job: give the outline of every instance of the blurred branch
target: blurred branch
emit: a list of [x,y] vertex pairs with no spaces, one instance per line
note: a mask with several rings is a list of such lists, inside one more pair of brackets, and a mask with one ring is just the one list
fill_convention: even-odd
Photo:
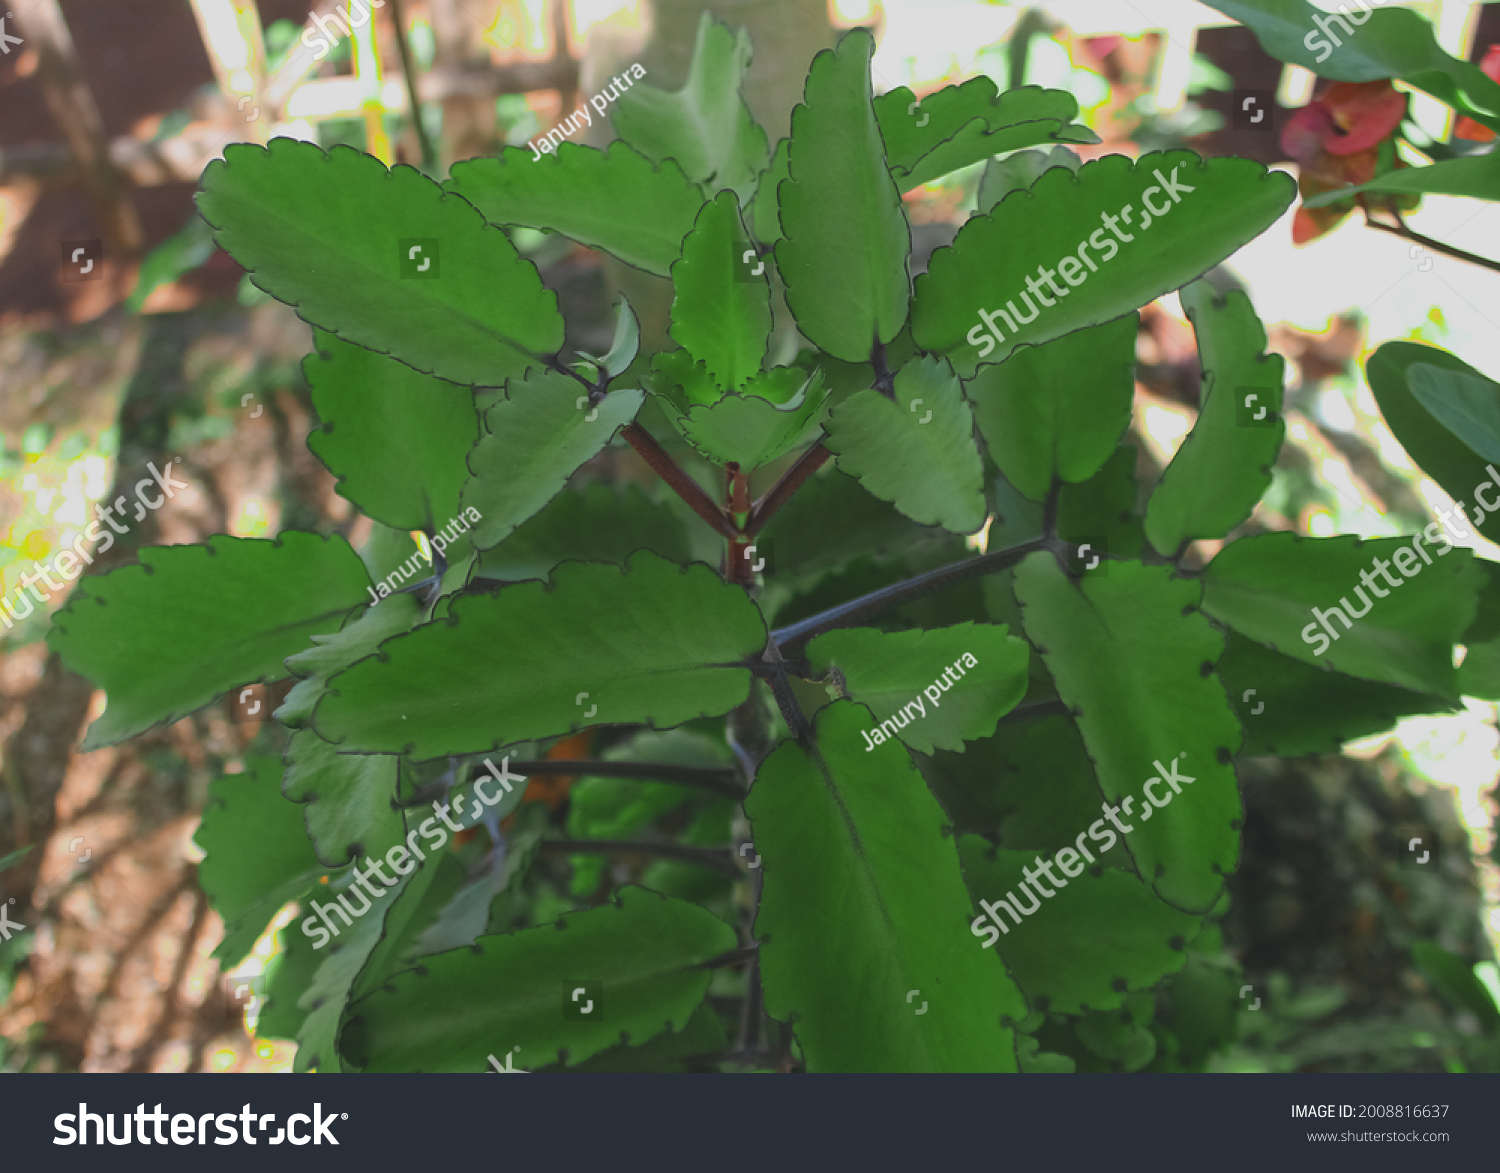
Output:
[[[179,136],[159,142],[144,142],[129,136],[115,139],[108,146],[108,158],[115,171],[135,186],[146,187],[178,182],[196,183],[204,167],[230,143],[240,139],[235,132],[214,127],[204,132]],[[43,182],[46,186],[59,186],[82,181],[86,172],[66,144],[45,143],[0,149],[0,186],[24,177]]]
[[407,36],[407,24],[404,8],[404,0],[391,0],[393,26],[410,108],[412,124],[420,146],[421,165],[424,172],[431,173],[437,169],[437,154],[423,122],[415,68]]
[[92,92],[84,80],[77,61],[73,41],[57,0],[37,0],[26,10],[21,23],[38,54],[39,72],[48,106],[61,130],[90,194],[112,252],[126,257],[138,253],[144,244],[144,233],[132,202],[124,191],[114,167],[102,117]]
[[1373,218],[1368,208],[1362,208],[1367,226],[1416,242],[1430,251],[1495,271],[1500,271],[1500,262],[1450,246],[1417,232],[1409,227],[1394,209],[1390,209],[1398,221],[1398,225],[1387,224]]

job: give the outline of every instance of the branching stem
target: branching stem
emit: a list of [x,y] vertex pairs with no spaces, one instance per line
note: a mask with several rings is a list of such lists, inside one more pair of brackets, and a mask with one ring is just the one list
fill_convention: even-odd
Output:
[[811,475],[832,457],[833,453],[820,441],[804,452],[768,492],[752,505],[745,527],[745,536],[754,538],[767,522],[791,497]]
[[740,536],[729,519],[707,494],[672,458],[649,433],[637,423],[633,422],[622,429],[621,435],[658,475],[702,518],[722,536],[732,541]]
[[1450,246],[1417,232],[1409,227],[1394,209],[1390,209],[1397,219],[1399,227],[1372,218],[1368,207],[1363,209],[1367,226],[1416,242],[1431,251],[1473,264],[1490,270],[1500,272],[1500,262]]
[[870,593],[771,633],[773,642],[781,649],[799,649],[806,641],[823,632],[850,625],[939,588],[966,579],[1007,569],[1038,550],[1051,548],[1051,540],[1043,537],[936,569]]

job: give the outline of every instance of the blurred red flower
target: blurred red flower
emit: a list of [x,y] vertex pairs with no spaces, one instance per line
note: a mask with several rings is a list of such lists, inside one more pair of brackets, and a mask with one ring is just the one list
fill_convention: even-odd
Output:
[[[1367,182],[1375,176],[1381,146],[1393,137],[1406,112],[1407,99],[1386,80],[1361,83],[1338,83],[1294,115],[1282,131],[1281,146],[1299,165],[1299,190],[1304,199],[1328,191]],[[1353,200],[1314,209],[1299,207],[1294,218],[1293,239],[1296,244],[1306,243],[1328,232],[1353,210]]]

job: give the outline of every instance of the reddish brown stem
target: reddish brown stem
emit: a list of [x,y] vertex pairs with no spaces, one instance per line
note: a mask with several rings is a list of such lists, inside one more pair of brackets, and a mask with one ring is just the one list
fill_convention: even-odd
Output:
[[[751,567],[749,555],[750,540],[742,534],[737,534],[727,542],[723,572],[727,580],[752,589],[755,584],[755,573]],[[726,509],[731,518],[736,520],[750,510],[751,506],[748,496],[748,476],[741,471],[738,463],[730,462],[726,464],[726,484],[725,491]]]
[[766,494],[752,505],[745,527],[745,536],[754,538],[766,523],[791,497],[803,483],[834,454],[820,441],[805,452]]
[[690,507],[722,536],[733,541],[740,536],[727,516],[717,507],[703,490],[671,457],[646,430],[636,423],[631,423],[622,430],[621,435],[647,463]]
[[752,508],[748,494],[749,476],[743,472],[737,463],[731,462],[726,465],[728,506],[731,513],[736,514],[746,513]]

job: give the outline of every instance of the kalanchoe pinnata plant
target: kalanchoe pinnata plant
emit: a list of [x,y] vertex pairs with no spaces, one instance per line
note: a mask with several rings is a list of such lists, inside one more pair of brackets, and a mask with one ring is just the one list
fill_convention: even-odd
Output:
[[[640,82],[613,108],[619,142],[464,161],[444,184],[362,154],[283,139],[231,148],[204,173],[199,208],[224,250],[317,329],[305,372],[322,426],[309,443],[378,534],[360,555],[338,534],[143,549],[139,564],[88,579],[57,620],[52,645],[110,698],[86,744],[114,744],[253,682],[297,681],[278,713],[281,751],[215,783],[200,834],[203,882],[227,925],[221,960],[236,963],[288,900],[299,905],[270,984],[265,1031],[296,1038],[303,1069],[482,1071],[501,1053],[519,1069],[906,1071],[1071,1070],[1082,1045],[1136,1068],[1152,1059],[1151,991],[1185,966],[1240,857],[1239,755],[1312,753],[1459,701],[1453,651],[1475,619],[1484,576],[1468,551],[1448,552],[1317,654],[1302,632],[1389,543],[1245,530],[1283,445],[1282,368],[1246,295],[1197,280],[1286,212],[1296,185],[1255,162],[1174,151],[1080,163],[1062,144],[1094,141],[1067,93],[974,80],[925,96],[871,93],[871,35],[858,29],[813,60],[789,138],[772,145],[738,94],[749,43],[705,18],[688,89],[669,95]],[[570,352],[556,298],[507,232],[516,225],[558,233],[672,282],[670,349],[647,354],[625,301],[607,354]],[[1198,423],[1144,496],[1130,444],[1137,310],[1176,289],[1196,331],[1205,381]],[[903,191],[988,159],[979,210],[913,282]],[[659,475],[655,493],[605,483],[584,466],[626,443]],[[419,581],[388,583],[412,529],[442,541]],[[577,775],[565,813],[521,801],[530,776]],[[480,827],[457,853],[448,836]]]

